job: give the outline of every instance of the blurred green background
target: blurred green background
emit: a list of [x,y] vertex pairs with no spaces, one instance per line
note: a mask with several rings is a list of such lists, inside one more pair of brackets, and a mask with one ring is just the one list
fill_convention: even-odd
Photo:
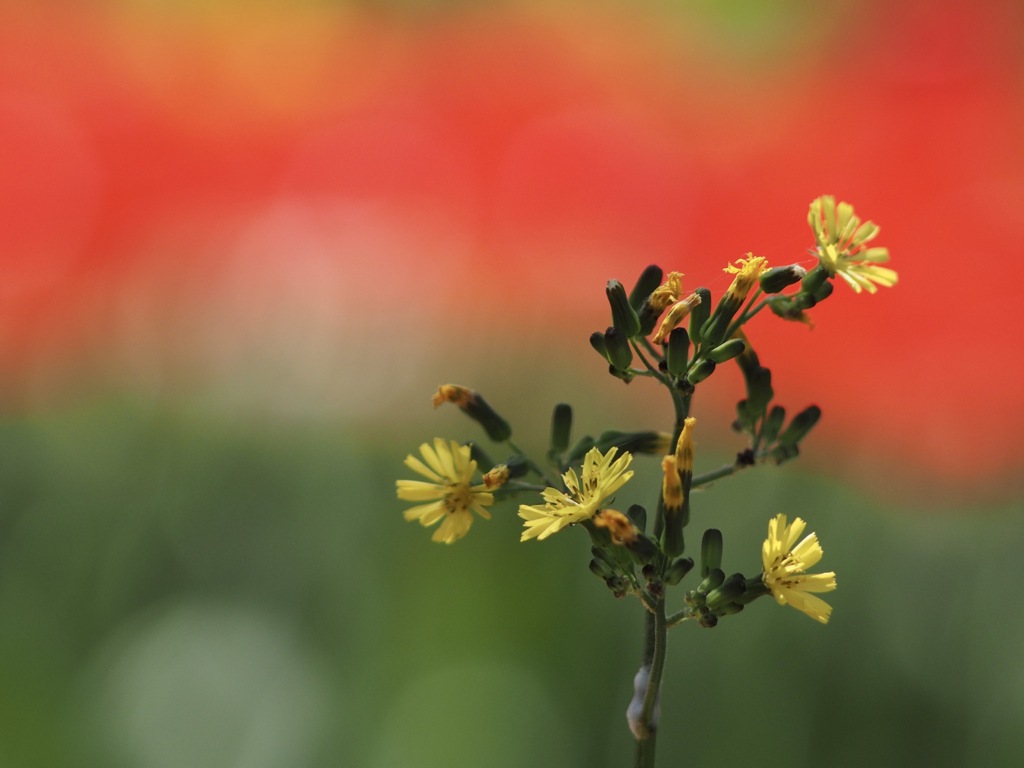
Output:
[[[420,527],[403,523],[392,490],[406,446],[329,425],[295,426],[112,399],[91,406],[4,422],[0,475],[5,501],[0,558],[0,757],[5,765],[128,766],[382,766],[505,765],[612,766],[630,765],[630,741],[623,717],[640,651],[641,610],[635,601],[618,601],[587,571],[587,537],[573,529],[540,544],[519,545],[511,504],[453,548],[433,545]],[[751,764],[784,755],[790,765],[1013,766],[1023,757],[1024,680],[1019,658],[1022,623],[1014,586],[1024,575],[1020,546],[1024,529],[1017,505],[907,513],[835,479],[801,471],[797,464],[748,472],[699,495],[692,532],[713,524],[725,532],[727,568],[756,572],[767,516],[778,509],[805,516],[824,542],[826,566],[840,574],[833,619],[827,628],[765,599],[710,631],[686,624],[672,631],[660,748],[663,765]],[[634,496],[651,496],[656,463],[640,458]],[[454,412],[446,420],[449,433],[461,431]]]
[[[780,511],[809,521],[839,582],[828,627],[764,599],[710,631],[687,625],[671,631],[658,765],[1015,767],[1024,764],[1024,629],[1015,585],[1024,578],[1019,321],[1010,292],[1024,274],[1015,246],[1024,223],[1024,23],[1019,2],[749,2],[318,2],[41,2],[0,6],[0,768],[622,767],[633,760],[624,714],[641,654],[641,607],[615,599],[588,570],[589,546],[581,530],[522,545],[511,502],[452,548],[430,543],[428,531],[403,521],[394,486],[405,456],[433,437],[480,438],[454,407],[431,411],[428,397],[444,381],[478,388],[513,424],[519,444],[542,456],[554,403],[573,403],[579,432],[668,428],[669,406],[649,383],[611,380],[585,339],[607,323],[605,280],[631,281],[651,261],[686,273],[685,285],[728,286],[721,266],[752,249],[777,265],[807,258],[806,204],[831,192],[880,224],[901,283],[873,298],[837,291],[809,330],[758,317],[756,346],[790,412],[816,401],[825,413],[798,461],[721,481],[696,498],[691,543],[710,525],[724,530],[726,571],[756,572],[768,519]],[[697,472],[718,467],[742,447],[727,429],[740,383],[731,371],[717,373],[697,402]],[[657,492],[658,462],[644,457],[618,502],[651,504]]]

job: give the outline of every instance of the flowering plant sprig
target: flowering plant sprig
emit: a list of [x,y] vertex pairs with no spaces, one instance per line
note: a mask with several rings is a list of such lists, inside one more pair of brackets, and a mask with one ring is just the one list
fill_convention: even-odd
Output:
[[[489,520],[491,505],[513,496],[539,493],[539,501],[519,503],[518,515],[524,522],[520,541],[544,540],[570,527],[585,529],[590,540],[590,568],[618,598],[636,597],[645,608],[643,657],[626,715],[636,746],[636,766],[653,766],[668,629],[689,622],[709,629],[768,594],[825,625],[833,609],[820,595],[837,588],[834,572],[808,573],[824,556],[816,534],[802,536],[807,523],[777,513],[768,523],[759,572],[727,574],[723,567],[723,536],[710,526],[701,535],[697,561],[688,552],[687,530],[693,519],[691,491],[742,470],[767,463],[781,464],[798,456],[803,442],[822,414],[812,403],[788,418],[784,407],[775,403],[771,371],[760,362],[745,327],[766,307],[783,319],[811,324],[810,311],[830,297],[837,276],[858,293],[896,285],[897,272],[879,265],[889,259],[888,249],[867,245],[880,231],[872,221],[862,223],[849,204],[824,195],[811,203],[807,217],[816,244],[810,252],[817,263],[771,267],[764,257],[749,254],[724,267],[733,280],[716,302],[708,288],[683,289],[683,274],[652,265],[643,271],[629,295],[618,280],[609,280],[606,289],[613,324],[589,338],[611,375],[626,383],[648,377],[667,390],[675,411],[671,431],[608,432],[571,441],[572,409],[568,404],[557,404],[552,415],[550,446],[540,462],[514,444],[510,425],[475,391],[459,385],[442,385],[433,396],[434,407],[450,402],[481,425],[488,437],[512,453],[503,463],[492,463],[477,444],[463,445],[438,438],[406,458],[406,465],[426,480],[397,480],[398,497],[418,504],[405,512],[405,519],[438,526],[432,539],[449,545],[467,534],[476,515]],[[721,365],[734,361],[745,381],[745,397],[738,402],[733,428],[748,442],[726,466],[695,473],[697,419],[690,414],[694,394]],[[617,492],[634,478],[634,454],[661,455],[661,478],[652,515],[640,504],[621,511],[612,507]],[[695,575],[676,612],[667,611],[667,594],[693,571]],[[489,467],[475,483],[479,467]]]

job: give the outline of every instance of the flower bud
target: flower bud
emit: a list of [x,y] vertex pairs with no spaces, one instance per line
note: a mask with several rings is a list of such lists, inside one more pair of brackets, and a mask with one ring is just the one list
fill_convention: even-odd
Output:
[[704,597],[703,602],[706,603],[708,593],[718,587],[724,582],[725,576],[724,572],[719,568],[714,568],[710,570],[695,590]]
[[738,612],[743,606],[732,604],[744,595],[746,588],[746,581],[742,574],[736,573],[726,578],[721,585],[706,594],[706,606],[713,613],[720,616]]
[[785,409],[781,406],[776,405],[772,407],[767,416],[762,431],[762,437],[765,443],[769,445],[774,442],[778,435],[785,417]]
[[590,344],[605,360],[610,362],[604,336],[601,332],[593,332],[589,338]]
[[778,441],[780,445],[796,446],[816,424],[820,418],[822,412],[818,406],[812,405],[797,414],[779,437]]
[[665,573],[664,579],[666,583],[673,586],[679,583],[690,571],[694,566],[694,561],[688,557],[684,557],[674,561]]
[[602,560],[595,558],[589,562],[589,570],[595,575],[604,580],[611,578],[615,572],[604,560]]
[[495,466],[483,475],[483,482],[488,490],[493,490],[502,486],[510,480],[510,474],[509,467],[503,463]]
[[692,343],[697,344],[702,343],[701,329],[710,316],[711,310],[711,294],[709,289],[701,287],[694,291],[701,299],[699,303],[691,310],[690,319],[689,335]]
[[607,352],[607,357],[611,366],[617,371],[626,371],[632,363],[633,355],[627,336],[614,327],[609,327],[604,334],[604,341]]
[[708,358],[716,363],[721,363],[738,356],[744,351],[747,345],[743,339],[733,338],[714,348],[708,354]]
[[552,419],[550,456],[559,456],[567,450],[569,444],[573,415],[571,406],[561,402],[554,409]]
[[606,286],[606,295],[611,307],[613,326],[628,339],[635,336],[640,332],[640,321],[635,310],[629,300],[621,283],[616,280],[609,280]]
[[635,454],[639,453],[644,454],[659,455],[664,453],[672,437],[665,433],[650,431],[626,432],[614,430],[607,430],[598,437],[595,444],[603,453],[612,447]]
[[695,385],[709,377],[715,371],[716,363],[712,360],[704,358],[698,361],[686,376],[687,381],[691,384]]
[[629,296],[629,304],[639,313],[649,297],[661,284],[663,276],[663,272],[661,268],[656,265],[648,265],[641,274]]
[[798,282],[807,274],[807,270],[798,264],[793,264],[787,266],[770,268],[761,274],[759,278],[760,288],[767,294],[775,294]]
[[670,333],[666,350],[666,362],[668,372],[674,376],[683,376],[687,369],[690,341],[686,329],[682,327],[677,327]]
[[701,553],[701,573],[702,577],[706,577],[712,570],[720,568],[723,547],[723,543],[721,531],[717,529],[712,528],[706,530],[702,538]]

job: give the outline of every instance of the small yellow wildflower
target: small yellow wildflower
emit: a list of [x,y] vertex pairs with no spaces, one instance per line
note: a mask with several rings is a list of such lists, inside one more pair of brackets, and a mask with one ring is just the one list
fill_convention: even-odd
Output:
[[806,526],[802,519],[796,517],[792,524],[787,524],[786,514],[779,514],[769,522],[768,535],[762,546],[763,581],[780,605],[788,604],[822,623],[828,622],[832,609],[824,600],[810,593],[820,593],[834,590],[837,585],[834,572],[807,575],[806,570],[818,563],[824,554],[815,533],[811,533],[794,546]]
[[571,524],[592,518],[598,510],[602,502],[614,494],[633,476],[634,472],[627,469],[632,460],[632,454],[625,452],[616,460],[617,447],[613,447],[604,455],[596,448],[591,448],[584,458],[581,477],[577,475],[574,469],[570,469],[562,476],[566,492],[548,486],[542,493],[545,505],[520,505],[518,515],[525,520],[521,542],[534,538],[542,540]]
[[492,490],[500,487],[508,482],[510,478],[510,471],[508,466],[504,464],[498,464],[482,476],[484,484],[488,489]]
[[695,292],[687,297],[673,304],[661,322],[655,335],[651,339],[653,343],[662,343],[667,341],[669,335],[692,310],[702,302],[699,294]]
[[404,511],[404,518],[409,521],[418,519],[423,526],[430,526],[443,521],[432,537],[433,541],[449,544],[453,543],[467,533],[473,522],[473,512],[488,520],[492,517],[484,507],[493,503],[494,498],[484,484],[470,485],[478,463],[470,458],[470,447],[436,437],[433,446],[425,443],[419,447],[423,460],[411,455],[407,456],[404,464],[430,481],[396,480],[397,497],[405,501],[426,502]]
[[748,253],[746,257],[736,261],[738,266],[730,264],[722,270],[727,273],[736,275],[722,300],[739,305],[744,301],[753,287],[758,284],[758,280],[761,274],[769,268],[766,258]]
[[890,287],[896,284],[898,276],[894,270],[877,265],[889,261],[889,252],[887,248],[866,246],[877,236],[880,228],[871,221],[862,222],[849,203],[840,202],[837,207],[834,196],[822,196],[811,202],[807,220],[814,233],[820,265],[833,277],[838,274],[858,293],[864,290],[875,294],[878,285]]
[[652,309],[660,312],[670,305],[678,301],[682,290],[681,285],[682,273],[673,271],[669,273],[667,280],[660,286],[653,291],[649,299],[649,303]]

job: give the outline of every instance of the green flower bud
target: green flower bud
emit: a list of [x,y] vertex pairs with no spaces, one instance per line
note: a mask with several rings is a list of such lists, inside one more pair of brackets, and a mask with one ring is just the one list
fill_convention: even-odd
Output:
[[634,539],[625,544],[626,548],[638,563],[643,564],[651,563],[659,553],[659,549],[656,543],[651,539],[642,533],[638,533]]
[[766,444],[772,444],[778,435],[785,417],[785,409],[781,406],[775,405],[769,412],[765,420],[762,432],[762,436]]
[[605,331],[604,338],[608,359],[612,367],[617,371],[626,371],[632,363],[633,355],[626,335],[614,327],[610,327]]
[[525,476],[530,470],[530,465],[525,457],[517,454],[510,457],[503,462],[508,470],[510,479]]
[[677,327],[670,332],[666,352],[667,371],[674,376],[683,376],[687,369],[690,341],[686,329],[682,327]]
[[743,339],[735,338],[727,341],[711,350],[708,354],[708,358],[716,363],[721,363],[738,356],[746,349],[746,343]]
[[614,571],[604,561],[594,558],[589,563],[589,570],[604,581],[614,576]]
[[716,364],[713,360],[707,359],[700,359],[691,369],[686,378],[690,384],[695,385],[709,377],[715,370]]
[[673,586],[677,584],[691,571],[694,566],[694,561],[690,557],[677,558],[666,571],[664,578],[666,583]]
[[803,267],[797,264],[787,266],[771,268],[762,273],[759,278],[760,287],[767,294],[775,294],[796,283],[806,276],[807,272]]
[[469,443],[470,449],[470,459],[477,462],[478,467],[489,467],[494,466],[494,463],[485,451],[475,442]]
[[573,415],[571,406],[564,403],[557,404],[553,412],[552,420],[550,456],[558,456],[565,452],[568,447],[571,430]]
[[663,272],[661,268],[656,265],[648,265],[641,274],[629,296],[629,302],[633,309],[640,312],[648,297],[661,285],[663,278]]
[[821,415],[821,411],[818,406],[812,405],[797,414],[779,437],[778,441],[780,445],[797,445],[817,423]]
[[698,344],[703,341],[700,331],[709,318],[711,310],[711,293],[709,289],[701,287],[693,291],[700,296],[701,302],[691,309],[690,318],[689,335],[692,343]]
[[721,531],[717,529],[712,528],[705,531],[702,539],[701,554],[701,576],[706,577],[713,570],[720,568],[723,547],[723,543]]
[[640,333],[640,322],[639,317],[627,298],[624,288],[618,280],[609,280],[606,286],[606,295],[611,306],[613,326],[628,339]]
[[605,342],[604,334],[600,332],[593,332],[589,339],[591,345],[605,360],[610,362],[607,349]]

